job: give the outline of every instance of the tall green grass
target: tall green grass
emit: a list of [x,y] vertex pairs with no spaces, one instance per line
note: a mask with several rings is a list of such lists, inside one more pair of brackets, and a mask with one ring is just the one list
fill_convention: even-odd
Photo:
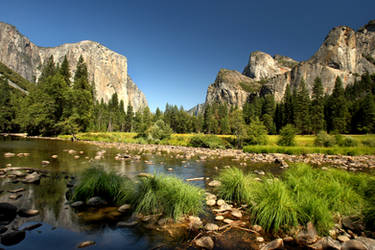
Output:
[[307,147],[303,146],[286,146],[264,145],[251,145],[243,147],[243,151],[249,153],[282,153],[292,155],[296,155],[318,153],[330,155],[349,155],[353,156],[358,155],[371,155],[375,154],[375,148],[373,147],[362,146],[354,147],[315,147],[311,146]]
[[219,174],[219,178],[222,182],[222,185],[218,191],[221,196],[230,201],[247,201],[254,222],[259,224],[266,230],[275,232],[282,228],[286,228],[298,224],[306,225],[310,220],[321,234],[326,234],[334,225],[336,216],[355,215],[364,216],[368,226],[372,226],[375,221],[375,178],[370,175],[362,173],[351,173],[341,170],[333,169],[325,170],[315,169],[308,165],[304,164],[296,164],[286,171],[280,176],[280,180],[276,179],[271,176],[266,178],[261,182],[254,185],[254,178],[250,175],[245,175],[240,169],[225,170]]
[[163,215],[177,219],[183,215],[191,214],[196,215],[203,211],[204,199],[204,190],[189,184],[176,177],[163,175],[155,175],[154,177],[142,178],[141,179],[137,186],[137,198],[135,202],[136,212],[144,214],[153,214],[162,213]]
[[108,173],[101,169],[96,167],[94,167],[84,171],[78,185],[74,188],[72,198],[73,201],[77,201],[80,200],[85,201],[94,196],[98,196],[104,199],[108,202],[115,204],[122,204],[133,201],[135,196],[135,190],[133,182],[128,178],[124,178],[119,176],[112,172]]
[[250,210],[254,218],[254,222],[258,224],[263,226],[266,231],[272,231],[277,232],[280,228],[290,226],[295,226],[298,220],[297,217],[297,207],[293,199],[291,192],[283,182],[276,179],[269,179],[263,183],[258,190],[252,190],[254,198],[254,204]]
[[251,200],[252,189],[256,189],[257,183],[252,175],[248,174],[244,174],[240,169],[236,168],[231,168],[227,169],[224,169],[220,174],[218,178],[220,180],[221,184],[217,189],[219,196],[228,201],[239,203],[245,203]]

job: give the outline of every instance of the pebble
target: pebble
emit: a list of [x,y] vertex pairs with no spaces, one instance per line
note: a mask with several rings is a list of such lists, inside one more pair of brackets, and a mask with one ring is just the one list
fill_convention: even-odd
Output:
[[256,241],[259,243],[263,243],[264,242],[264,238],[259,236],[257,238],[256,236]]
[[82,242],[76,247],[81,248],[88,247],[89,246],[97,244],[93,241],[85,241],[83,242]]
[[233,210],[231,213],[231,215],[237,218],[242,218],[242,214],[241,211],[237,210]]
[[209,181],[208,186],[213,187],[217,187],[221,185],[221,182],[217,180],[214,180],[210,182]]
[[54,159],[58,158],[58,155],[53,155],[50,157]]
[[215,224],[211,223],[207,223],[205,226],[205,229],[208,231],[217,231],[219,228],[219,226]]
[[129,204],[125,204],[121,206],[118,208],[118,210],[120,213],[124,213],[128,211],[131,207],[131,205]]
[[201,247],[199,248],[209,249],[213,249],[214,247],[214,242],[211,237],[207,236],[203,237],[202,237],[196,240],[195,241],[196,246]]
[[221,206],[227,203],[222,199],[219,199],[217,202],[218,207],[219,206]]
[[42,165],[46,165],[50,164],[50,162],[45,160],[41,162]]
[[217,217],[216,215],[215,220],[219,221],[223,221],[224,219],[224,217],[220,215],[218,216]]
[[344,235],[340,235],[337,237],[337,241],[338,240],[341,242],[345,242],[350,240],[350,238],[348,236]]
[[207,200],[206,203],[208,206],[214,206],[216,203],[216,201],[214,200]]
[[224,219],[224,221],[223,219],[224,223],[230,224],[234,222],[233,220],[229,219]]

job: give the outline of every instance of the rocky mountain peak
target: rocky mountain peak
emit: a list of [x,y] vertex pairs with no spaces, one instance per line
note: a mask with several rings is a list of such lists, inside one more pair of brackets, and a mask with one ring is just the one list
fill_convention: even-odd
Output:
[[127,104],[131,104],[136,111],[147,106],[147,102],[145,97],[128,75],[128,69],[127,58],[109,49],[97,42],[86,40],[75,43],[68,43],[55,47],[40,47],[34,44],[27,38],[20,33],[14,26],[0,22],[0,61],[13,70],[31,82],[35,82],[41,74],[41,67],[45,61],[52,55],[56,63],[62,63],[65,54],[69,62],[72,76],[74,75],[77,62],[80,56],[82,56],[87,65],[89,76],[89,80],[95,84],[96,94],[97,101],[102,99],[107,103],[114,93],[117,93],[119,100],[123,100],[126,108]]
[[279,55],[272,56],[264,52],[259,51],[255,51],[250,54],[248,65],[244,68],[243,74],[257,81],[263,80],[286,72],[290,71],[293,66],[298,63],[298,62],[288,57]]

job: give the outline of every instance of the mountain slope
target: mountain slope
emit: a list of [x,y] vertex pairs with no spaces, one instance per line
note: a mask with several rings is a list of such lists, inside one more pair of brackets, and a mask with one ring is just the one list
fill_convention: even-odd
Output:
[[115,52],[96,42],[90,41],[83,41],[76,43],[72,43],[64,44],[58,47],[48,48],[39,47],[31,42],[30,40],[17,31],[15,27],[0,21],[0,61],[8,67],[19,74],[26,79],[34,83],[41,73],[41,67],[44,61],[52,55],[56,63],[61,63],[66,55],[69,62],[72,75],[74,75],[74,71],[79,58],[82,55],[87,65],[89,76],[89,80],[95,83],[96,97],[99,100],[103,99],[106,103],[114,93],[118,94],[119,100],[123,100],[126,105],[130,103],[136,111],[147,106],[147,102],[144,95],[129,77],[127,71],[128,66],[126,57]]
[[[316,77],[321,77],[325,93],[331,93],[333,89],[336,78],[339,76],[345,86],[354,82],[358,76],[367,72],[371,74],[375,72],[375,21],[374,19],[357,31],[345,26],[336,27],[331,30],[317,52],[308,61],[298,62],[288,57],[277,55],[273,57],[266,53],[258,51],[250,53],[249,63],[245,68],[241,77],[239,72],[235,73],[238,76],[226,78],[224,82],[221,79],[222,70],[219,72],[215,82],[208,87],[205,103],[219,102],[237,106],[241,108],[247,97],[252,94],[261,95],[269,93],[273,94],[276,101],[280,102],[284,95],[286,87],[289,84],[292,88],[297,88],[303,79],[307,88],[311,94],[314,81]],[[239,78],[246,79],[248,89],[257,91],[246,92],[240,91]]]

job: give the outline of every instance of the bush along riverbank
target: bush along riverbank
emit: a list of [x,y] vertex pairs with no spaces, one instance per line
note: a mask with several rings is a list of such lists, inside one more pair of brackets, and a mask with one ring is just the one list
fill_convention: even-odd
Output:
[[[299,164],[291,167],[278,177],[269,175],[260,178],[236,168],[227,168],[221,171],[215,180],[209,182],[208,186],[211,192],[206,192],[175,177],[162,175],[140,174],[136,181],[120,177],[97,168],[87,170],[70,193],[71,207],[79,211],[94,207],[117,205],[119,213],[133,215],[118,223],[118,227],[128,227],[141,224],[150,229],[165,231],[171,236],[184,235],[185,244],[212,249],[215,245],[215,241],[219,243],[227,231],[237,230],[249,234],[258,247],[265,249],[275,249],[282,246],[309,247],[315,249],[324,249],[328,248],[341,249],[370,249],[375,246],[375,241],[368,237],[374,237],[375,209],[375,177],[364,173],[350,173],[344,170],[330,169],[317,169],[305,164]],[[215,219],[207,215],[204,203],[210,208]],[[358,245],[364,248],[350,248]]]

